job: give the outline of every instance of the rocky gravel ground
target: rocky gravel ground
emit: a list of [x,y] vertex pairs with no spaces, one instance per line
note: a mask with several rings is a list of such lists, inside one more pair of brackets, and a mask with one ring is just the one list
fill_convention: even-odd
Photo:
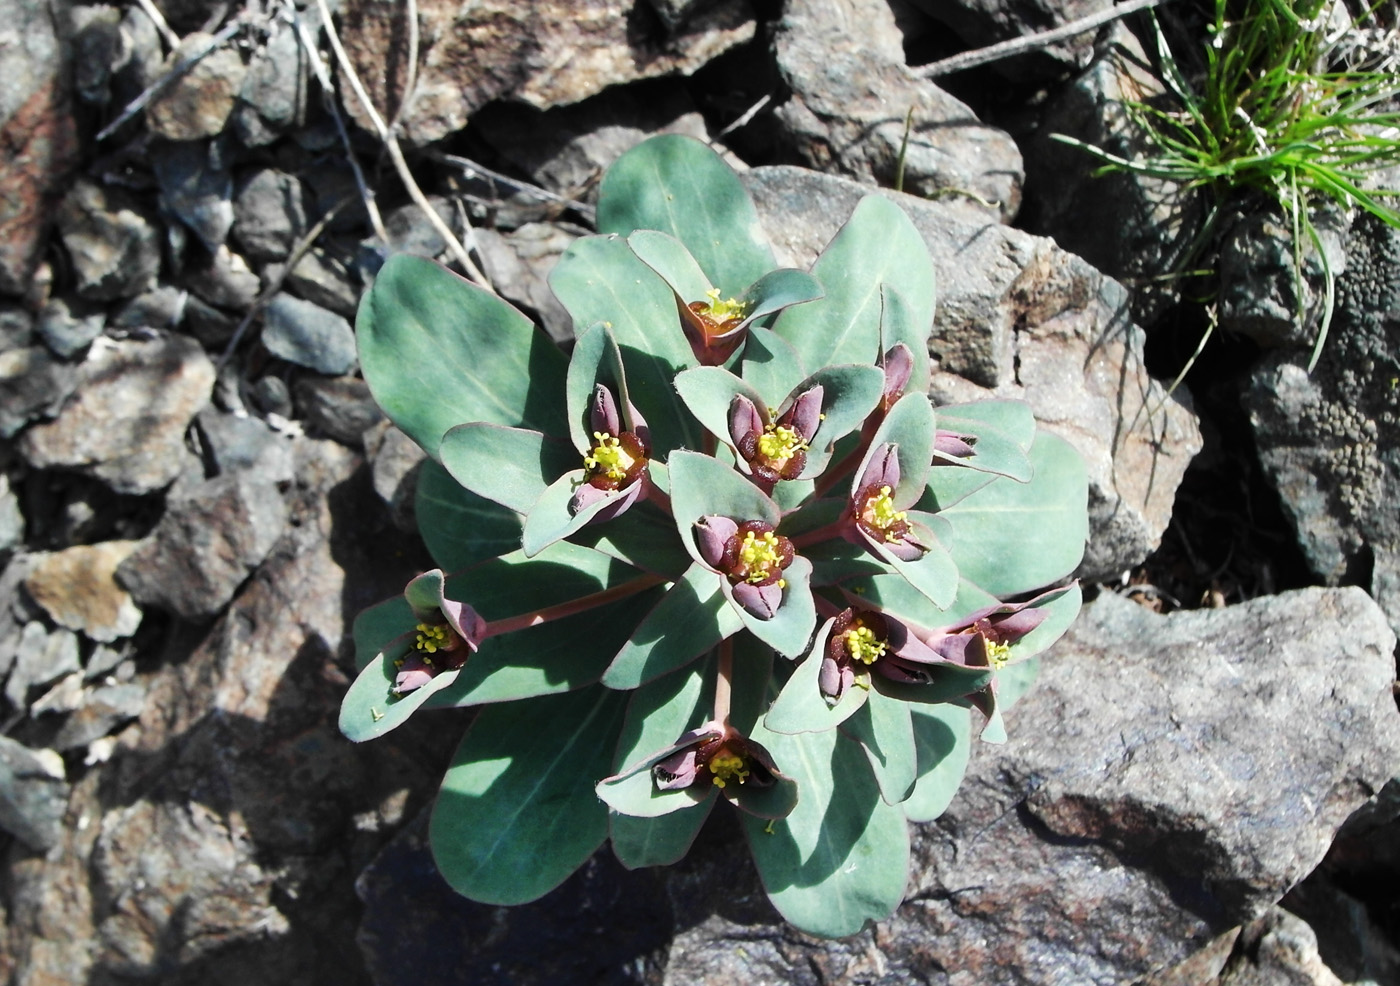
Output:
[[[1306,339],[1289,328],[1268,218],[1240,226],[1218,343],[1183,387],[1169,392],[1191,316],[1126,283],[1161,265],[1184,221],[1169,195],[1145,182],[1099,181],[1048,132],[1118,140],[1125,78],[1151,83],[1130,29],[1114,24],[1003,63],[940,79],[917,67],[945,54],[1033,32],[1110,6],[1110,0],[445,0],[0,2],[0,970],[10,983],[732,984],[1400,984],[1400,720],[1394,695],[1399,600],[1400,233],[1372,222],[1341,223],[1334,242],[1346,259],[1333,338],[1309,376]],[[352,325],[359,297],[393,252],[473,262],[556,341],[573,330],[544,282],[554,260],[591,225],[597,176],[623,151],[658,131],[709,139],[742,174],[783,263],[806,267],[861,196],[879,188],[909,212],[933,254],[938,282],[932,391],[941,400],[1018,396],[1086,458],[1093,537],[1079,575],[1097,594],[1011,720],[1011,743],[975,750],[964,787],[943,818],[918,828],[908,898],[892,919],[842,942],[810,939],[778,920],[722,815],[680,867],[627,873],[606,850],[544,901],[504,910],[456,898],[432,869],[424,817],[456,734],[422,715],[383,741],[355,747],[336,731],[336,711],[353,669],[350,621],[430,564],[412,523],[422,452],[382,417],[359,376]]]

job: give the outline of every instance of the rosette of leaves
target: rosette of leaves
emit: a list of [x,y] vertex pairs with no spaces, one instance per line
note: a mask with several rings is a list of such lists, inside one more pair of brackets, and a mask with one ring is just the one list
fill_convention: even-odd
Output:
[[893,912],[907,883],[910,823],[937,818],[958,788],[972,741],[1004,738],[1004,713],[1033,680],[1037,658],[1075,619],[1080,590],[1062,582],[1079,562],[1088,530],[1084,465],[1068,444],[1038,430],[1026,405],[1008,400],[935,408],[925,394],[934,300],[931,259],[912,222],[885,196],[866,197],[808,271],[778,269],[738,176],[700,142],[667,135],[643,143],[611,167],[600,186],[599,234],[577,240],[549,279],[578,332],[568,357],[510,305],[436,264],[408,256],[390,258],[361,304],[356,328],[365,378],[383,411],[428,453],[415,504],[424,542],[440,567],[355,621],[358,676],[343,702],[341,730],[356,742],[383,734],[420,709],[475,708],[456,720],[466,732],[444,778],[429,828],[434,857],[448,883],[471,899],[500,905],[534,900],[562,882],[607,840],[626,867],[663,865],[683,857],[711,810],[737,810],[764,888],[785,918],[814,935],[843,936]]

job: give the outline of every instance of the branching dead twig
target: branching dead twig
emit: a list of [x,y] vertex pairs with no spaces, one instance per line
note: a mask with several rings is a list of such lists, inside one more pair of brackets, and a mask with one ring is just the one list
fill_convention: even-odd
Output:
[[928,79],[949,74],[1043,48],[1054,43],[1095,29],[1100,26],[1138,11],[1158,6],[1169,0],[1127,0],[1119,5],[1076,20],[1057,28],[1009,40],[952,56],[917,68],[913,71],[918,77]]
[[349,134],[336,103],[335,91],[318,49],[303,21],[293,10],[293,20],[298,38],[307,55],[322,92],[322,101],[335,124],[373,230],[382,242],[388,243],[388,236],[375,200],[375,196],[365,179],[363,172],[354,153]]
[[505,185],[517,191],[535,198],[573,209],[591,221],[596,213],[595,207],[581,201],[561,195],[537,185],[514,178],[479,164],[467,158],[439,151],[429,150],[427,156],[442,163],[450,165],[459,169],[469,176],[475,176]]
[[137,0],[138,6],[154,24],[158,31],[166,40],[172,50],[177,49],[182,41],[179,35],[171,29],[160,11],[151,0]]
[[160,78],[128,104],[121,114],[98,133],[95,139],[100,142],[110,136],[129,120],[144,109],[150,102],[202,60],[229,40],[245,25],[241,18],[232,20],[200,46],[181,58]]
[[413,177],[396,136],[392,133],[374,106],[351,64],[332,22],[332,17],[326,0],[316,0],[328,39],[342,73],[360,102],[376,131],[409,195],[444,241],[469,278],[495,294],[495,290],[489,279],[473,260],[463,243],[453,233],[429,202]]
[[216,374],[221,371],[237,349],[249,327],[274,296],[280,291],[285,280],[319,237],[354,196],[347,194],[331,206],[318,222],[299,238],[293,246],[281,271],[258,296],[251,304],[216,363]]

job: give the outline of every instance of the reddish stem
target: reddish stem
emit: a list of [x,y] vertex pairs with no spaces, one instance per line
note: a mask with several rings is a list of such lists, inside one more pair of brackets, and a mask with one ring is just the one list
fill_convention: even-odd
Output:
[[731,702],[733,669],[733,638],[725,638],[720,642],[718,650],[718,667],[715,688],[713,720],[728,726]]
[[843,512],[842,516],[831,523],[809,531],[790,536],[789,539],[795,549],[799,550],[818,543],[843,537],[855,527],[854,523],[847,513]]
[[483,640],[495,636],[543,624],[588,610],[636,594],[668,580],[662,575],[645,575],[633,580],[590,595],[516,616],[489,622],[482,636]]

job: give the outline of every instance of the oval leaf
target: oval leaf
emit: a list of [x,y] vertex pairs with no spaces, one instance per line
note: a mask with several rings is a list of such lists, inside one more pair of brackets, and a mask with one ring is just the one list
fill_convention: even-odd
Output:
[[687,248],[711,283],[719,287],[725,297],[735,295],[775,266],[772,253],[763,234],[757,211],[737,175],[714,151],[696,139],[680,135],[658,135],[647,140],[621,156],[605,173],[599,189],[597,220],[599,232],[626,235],[641,229],[659,230],[676,238]]
[[1041,431],[1029,452],[1035,475],[1026,485],[1001,478],[939,513],[951,529],[946,544],[962,576],[995,596],[1009,596],[1050,584],[1073,571],[1082,558],[1088,534],[1086,469],[1077,451],[1062,439]]
[[398,254],[385,263],[361,303],[356,322],[357,343],[364,376],[378,405],[398,427],[435,458],[444,433],[458,424],[473,421],[532,428],[550,434],[565,434],[561,401],[565,366],[564,356],[524,315],[497,297],[430,260]]
[[421,467],[415,493],[415,513],[420,532],[433,561],[448,572],[465,568],[480,561],[512,552],[520,547],[523,520],[517,512],[463,488],[441,465],[432,460],[426,460]]
[[575,693],[486,708],[478,716],[456,752],[441,785],[429,826],[430,844],[439,872],[458,893],[486,904],[509,905],[532,901],[558,886],[601,845],[607,834],[607,808],[595,797],[594,782],[606,773],[625,709],[625,697],[600,687]]

